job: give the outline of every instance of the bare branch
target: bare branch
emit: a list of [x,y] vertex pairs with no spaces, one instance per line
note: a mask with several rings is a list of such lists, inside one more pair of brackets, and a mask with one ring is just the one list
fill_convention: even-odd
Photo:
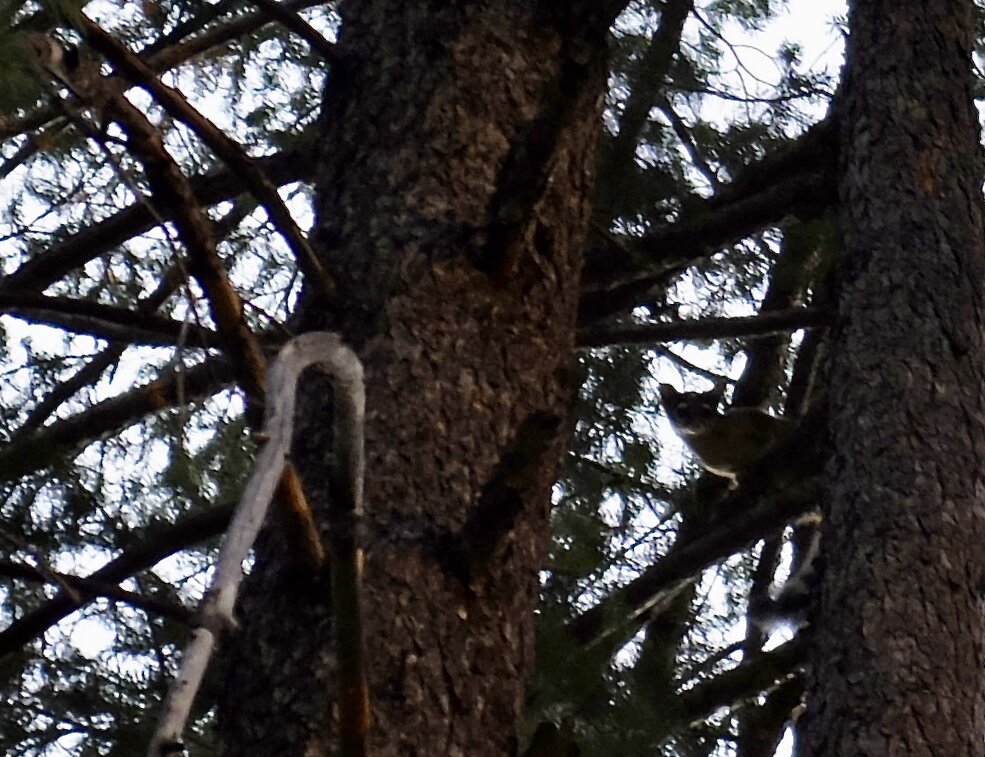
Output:
[[[353,541],[351,586],[340,584],[343,555],[332,549],[333,602],[336,608],[336,629],[339,636],[340,720],[343,754],[356,742],[362,744],[368,724],[368,692],[364,674],[358,588],[359,547],[355,541],[362,510],[364,460],[363,435],[365,401],[362,366],[356,354],[335,333],[309,332],[286,343],[270,370],[263,435],[267,437],[222,543],[213,580],[199,608],[198,624],[187,647],[177,676],[171,688],[148,751],[149,757],[162,757],[180,746],[185,725],[220,632],[236,625],[233,610],[242,576],[242,565],[261,528],[268,506],[280,479],[292,439],[297,381],[307,366],[321,365],[333,380],[335,464],[333,474],[333,513],[348,522],[336,525],[337,531]],[[345,649],[343,617],[356,620],[357,635]],[[354,673],[358,694],[353,702],[350,693]]]

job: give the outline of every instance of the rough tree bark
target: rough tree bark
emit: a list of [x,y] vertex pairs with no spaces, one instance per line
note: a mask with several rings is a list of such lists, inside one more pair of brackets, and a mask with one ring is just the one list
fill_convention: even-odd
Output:
[[842,103],[841,217],[846,255],[829,389],[833,453],[827,472],[827,565],[812,657],[815,679],[804,739],[807,754],[846,757],[853,755],[982,755],[985,736],[982,608],[985,427],[983,415],[985,249],[978,119],[973,104],[970,54],[973,37],[972,0],[933,2],[872,0],[851,5],[851,32]]
[[[533,610],[549,532],[550,491],[567,428],[580,256],[589,212],[608,23],[575,6],[505,0],[481,3],[344,2],[341,60],[327,83],[317,187],[316,249],[338,288],[331,297],[306,289],[298,330],[337,330],[360,352],[367,378],[367,556],[364,597],[374,721],[368,752],[374,755],[512,755],[518,715],[533,658]],[[220,713],[225,754],[274,755],[331,755],[335,741],[333,641],[326,576],[305,576],[275,531],[262,542],[240,611],[244,629],[231,643],[233,650]],[[330,422],[325,385],[312,378],[302,392],[294,458],[326,531]]]

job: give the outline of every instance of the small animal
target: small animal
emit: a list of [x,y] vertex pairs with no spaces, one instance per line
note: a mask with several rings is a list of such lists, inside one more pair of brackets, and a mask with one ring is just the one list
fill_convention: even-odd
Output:
[[[797,421],[772,415],[754,406],[718,410],[724,388],[721,384],[709,392],[679,392],[670,385],[662,384],[659,389],[662,404],[672,426],[705,469],[714,474],[728,479],[734,489],[741,473],[791,436],[797,427]],[[768,595],[749,608],[749,617],[766,630],[781,625],[804,626],[814,587],[818,580],[820,545],[820,514],[811,512],[799,519],[795,525],[813,527],[802,555],[793,574],[781,586],[772,588]]]
[[709,392],[679,392],[671,385],[661,384],[659,388],[662,405],[672,426],[704,468],[715,475],[729,479],[733,488],[737,485],[738,477],[745,469],[765,456],[776,444],[790,438],[798,423],[791,419],[775,416],[755,407],[729,408],[723,411],[718,410],[724,388],[720,386]]

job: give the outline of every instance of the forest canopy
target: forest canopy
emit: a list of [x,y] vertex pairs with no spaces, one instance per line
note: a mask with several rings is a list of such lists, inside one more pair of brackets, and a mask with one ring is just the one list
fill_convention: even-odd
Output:
[[[262,446],[267,367],[287,341],[306,331],[334,331],[363,358],[368,395],[365,523],[340,527],[329,384],[302,380],[294,446],[255,556],[246,561],[246,593],[198,695],[181,745],[189,754],[248,753],[330,755],[338,732],[343,754],[425,754],[444,727],[448,754],[568,755],[766,755],[790,749],[805,690],[809,643],[803,616],[779,612],[781,591],[816,557],[826,421],[823,394],[844,260],[839,215],[842,51],[849,27],[842,4],[751,0],[579,2],[556,12],[542,2],[475,4],[328,3],[305,0],[3,3],[0,33],[0,202],[0,657],[3,669],[0,748],[10,755],[144,754],[214,569],[218,546]],[[744,426],[720,454],[755,447],[731,475],[687,434],[662,385],[714,395],[703,420],[746,417],[772,429],[785,417],[790,429],[763,442]],[[347,658],[339,576],[348,550],[366,554],[365,588],[351,601],[365,613],[365,661]],[[348,722],[346,680],[367,686],[373,724]],[[285,732],[262,734],[267,692],[274,720]],[[502,681],[485,672],[501,659]]]

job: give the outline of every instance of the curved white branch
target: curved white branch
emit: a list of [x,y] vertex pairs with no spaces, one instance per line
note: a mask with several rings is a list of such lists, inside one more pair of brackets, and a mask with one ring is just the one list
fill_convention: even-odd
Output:
[[263,431],[266,439],[222,543],[212,583],[200,604],[197,625],[186,648],[178,675],[170,688],[162,714],[148,750],[148,757],[162,757],[184,753],[181,738],[195,696],[200,686],[218,636],[225,629],[236,625],[233,610],[239,586],[243,577],[242,565],[259,532],[284,467],[292,437],[297,380],[308,366],[319,365],[331,376],[334,389],[334,434],[336,475],[347,479],[351,502],[339,503],[344,510],[349,510],[357,521],[361,517],[364,467],[364,422],[365,396],[362,365],[354,351],[345,345],[337,334],[326,332],[310,332],[294,338],[283,347],[268,373],[265,417]]

